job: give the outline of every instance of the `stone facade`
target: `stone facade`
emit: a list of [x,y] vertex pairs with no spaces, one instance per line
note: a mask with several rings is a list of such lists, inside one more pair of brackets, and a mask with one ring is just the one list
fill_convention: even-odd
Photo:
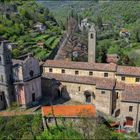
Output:
[[95,56],[96,52],[96,31],[94,25],[92,25],[92,26],[88,33],[88,62],[95,62],[96,58],[96,54]]
[[3,109],[7,107],[10,107],[11,103],[11,102],[14,98],[12,92],[13,92],[12,83],[12,68],[11,53],[9,49],[8,48],[8,43],[7,41],[4,41],[0,42],[0,109]]
[[42,95],[41,90],[41,85],[40,68],[38,60],[34,58],[29,56],[29,57],[24,60],[25,61],[13,60],[13,70],[15,89],[16,98],[19,105],[22,105],[23,107],[27,107],[33,103],[34,102],[41,98]]
[[40,70],[39,61],[31,56],[30,55],[23,60],[12,60],[11,55],[11,51],[8,47],[9,42],[4,40],[3,39],[0,43],[0,110],[10,107],[12,102],[15,101],[20,105],[24,107],[27,107],[38,100],[42,97],[41,90],[41,74]]
[[[60,82],[62,86],[66,87],[68,93],[71,99],[82,103],[90,103],[95,105],[97,110],[106,113],[104,114],[112,115],[116,117],[121,119],[123,115],[123,120],[129,125],[125,125],[132,127],[133,130],[136,131],[140,130],[139,125],[139,114],[135,112],[139,109],[138,105],[140,101],[140,78],[140,68],[138,67],[121,66],[109,64],[94,63],[76,62],[71,62],[52,60],[48,60],[44,63],[43,68],[43,77],[46,77]],[[128,108],[129,106],[133,106],[132,108],[132,112],[129,112]],[[57,88],[58,90],[59,88],[59,84]],[[132,119],[133,121],[133,126],[132,123]],[[86,93],[88,93],[87,97]],[[46,92],[47,94],[47,89]]]

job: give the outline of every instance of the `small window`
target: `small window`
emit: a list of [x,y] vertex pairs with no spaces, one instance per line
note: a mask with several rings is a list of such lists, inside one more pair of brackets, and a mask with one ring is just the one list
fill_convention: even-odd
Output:
[[108,77],[108,73],[104,73],[104,77]]
[[49,68],[49,72],[53,72],[53,69],[51,68]]
[[51,123],[53,118],[49,117],[48,119],[48,123]]
[[135,81],[136,82],[140,82],[140,78],[136,78]]
[[101,94],[105,94],[105,91],[101,91]]
[[78,75],[79,73],[79,71],[75,71],[75,75]]
[[125,77],[121,77],[121,80],[124,81],[125,81]]
[[119,95],[117,91],[116,93],[116,99],[120,98],[119,97]]
[[1,94],[0,96],[0,100],[2,101],[3,100],[3,96]]
[[81,89],[80,85],[78,88],[79,92]]
[[89,76],[93,75],[93,72],[91,70],[89,73]]
[[132,112],[133,108],[133,106],[129,106],[129,112]]
[[93,34],[92,35],[91,33],[90,38],[93,39]]
[[65,73],[65,70],[63,69],[62,68],[61,73]]

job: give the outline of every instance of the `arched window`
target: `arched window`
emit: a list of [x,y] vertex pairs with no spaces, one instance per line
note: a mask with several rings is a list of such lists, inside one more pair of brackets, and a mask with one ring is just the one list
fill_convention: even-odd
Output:
[[84,93],[85,97],[85,102],[87,103],[91,103],[91,93],[89,91],[85,91]]
[[34,73],[32,69],[29,74],[30,74],[31,77],[33,77]]
[[93,34],[92,35],[91,33],[90,38],[93,39]]

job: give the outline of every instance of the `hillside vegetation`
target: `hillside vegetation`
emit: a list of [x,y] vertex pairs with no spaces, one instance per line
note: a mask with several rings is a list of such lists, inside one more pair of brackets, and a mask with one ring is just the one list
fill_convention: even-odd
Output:
[[[57,1],[56,3],[57,7],[53,8],[55,4],[54,3],[56,2],[48,2],[50,1],[46,2],[49,3],[50,9],[54,14],[57,20],[62,20],[64,23],[66,20],[66,16],[72,8],[76,13],[80,14],[79,15],[79,19],[89,18],[88,19],[90,23],[95,23],[97,30],[97,59],[96,57],[97,62],[103,62],[107,61],[105,59],[107,54],[112,54],[116,53],[119,55],[120,59],[119,64],[125,65],[129,65],[140,66],[140,2],[138,1],[95,1],[74,1],[71,3],[68,1],[59,2]],[[122,29],[124,29],[131,35],[126,37],[124,36],[120,36],[119,34]]]
[[[34,53],[36,57],[42,60],[46,59],[58,43],[61,36],[61,29],[53,16],[48,9],[44,7],[40,4],[36,3],[36,1],[23,1],[19,0],[17,1],[6,1],[0,2],[0,35],[14,43],[16,43],[18,47],[17,48],[13,50],[13,57],[16,58],[27,53],[32,52]],[[41,32],[37,30],[36,31],[35,25],[40,23],[46,28]],[[38,42],[43,42],[43,50],[38,44]]]

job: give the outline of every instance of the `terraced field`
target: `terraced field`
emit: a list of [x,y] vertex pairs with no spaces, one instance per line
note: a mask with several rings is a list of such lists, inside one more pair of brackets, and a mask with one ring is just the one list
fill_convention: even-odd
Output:
[[35,54],[35,58],[36,57],[40,60],[44,60],[48,58],[52,51],[58,44],[60,40],[61,36],[62,35],[59,35],[53,36],[48,34],[46,35],[40,35],[35,38],[36,43],[37,42],[41,41],[44,42],[44,46],[43,50],[40,46],[36,45],[29,47],[26,49],[26,52],[33,52]]

